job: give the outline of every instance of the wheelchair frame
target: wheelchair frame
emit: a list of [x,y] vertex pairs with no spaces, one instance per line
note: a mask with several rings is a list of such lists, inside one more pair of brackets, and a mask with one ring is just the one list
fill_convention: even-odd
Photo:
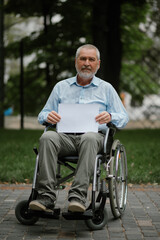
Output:
[[[98,230],[103,228],[107,223],[107,211],[105,206],[107,197],[110,199],[110,204],[112,213],[115,218],[121,217],[124,212],[126,207],[127,197],[127,160],[125,148],[120,142],[119,140],[114,140],[110,150],[108,151],[107,143],[109,142],[109,137],[113,138],[116,131],[115,125],[109,122],[104,141],[104,153],[96,156],[93,179],[92,182],[92,191],[91,202],[90,204],[84,213],[63,212],[62,215],[65,219],[70,220],[85,220],[86,225],[91,229]],[[38,221],[39,217],[45,218],[49,218],[58,219],[60,214],[60,208],[54,208],[53,212],[35,211],[29,209],[29,203],[37,197],[36,185],[36,181],[38,169],[38,165],[39,159],[38,150],[34,147],[34,151],[36,154],[36,159],[32,189],[30,196],[28,200],[24,200],[18,203],[16,207],[15,212],[16,217],[20,223],[27,225],[31,225]],[[56,189],[65,189],[60,184],[65,182],[74,176],[76,168],[70,165],[70,163],[75,163],[76,160],[78,160],[78,156],[71,156],[58,159]],[[64,177],[61,177],[61,166],[63,165],[73,171],[68,175]],[[49,126],[46,126],[45,131],[47,131]],[[102,171],[104,176],[102,178]],[[103,165],[103,171],[101,170]]]

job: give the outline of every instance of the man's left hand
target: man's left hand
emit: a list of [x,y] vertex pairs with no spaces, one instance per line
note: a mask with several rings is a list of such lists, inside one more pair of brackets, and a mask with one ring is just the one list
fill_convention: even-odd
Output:
[[99,124],[103,124],[108,123],[111,121],[111,116],[108,112],[104,111],[105,112],[102,112],[98,115],[97,115],[95,119],[97,123],[98,122]]

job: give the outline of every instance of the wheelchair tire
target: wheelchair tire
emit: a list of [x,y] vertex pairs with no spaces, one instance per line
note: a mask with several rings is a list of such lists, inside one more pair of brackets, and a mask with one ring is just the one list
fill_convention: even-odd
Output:
[[107,223],[108,217],[107,213],[107,209],[105,207],[103,213],[101,213],[100,209],[99,211],[100,203],[96,203],[95,206],[95,216],[91,219],[85,220],[85,222],[88,228],[92,230],[101,230]]
[[28,200],[24,200],[20,202],[19,202],[16,207],[15,209],[15,213],[17,220],[21,223],[25,225],[32,225],[38,221],[38,217],[33,215],[34,214],[28,213]]
[[113,176],[109,181],[109,194],[111,210],[114,217],[117,218],[121,216],[124,212],[126,207],[127,197],[127,161],[125,149],[123,145],[121,144],[119,140],[115,140],[113,143],[111,150],[111,157],[113,157],[113,159],[110,164],[110,175],[114,175]]

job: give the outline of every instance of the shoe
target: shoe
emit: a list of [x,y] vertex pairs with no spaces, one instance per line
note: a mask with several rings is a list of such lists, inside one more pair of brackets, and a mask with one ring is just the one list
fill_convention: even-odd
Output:
[[68,211],[73,212],[83,212],[87,209],[86,208],[84,204],[80,199],[76,198],[71,198],[68,208]]
[[29,208],[32,210],[41,211],[52,212],[54,208],[55,204],[55,202],[48,196],[42,195],[38,195],[37,199],[30,202],[29,204]]

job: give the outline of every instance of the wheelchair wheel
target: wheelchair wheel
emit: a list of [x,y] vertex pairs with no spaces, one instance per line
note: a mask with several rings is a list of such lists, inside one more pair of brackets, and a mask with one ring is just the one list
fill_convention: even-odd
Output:
[[113,157],[112,162],[111,160],[109,174],[113,176],[109,181],[109,190],[110,202],[112,213],[115,218],[117,218],[121,216],[125,210],[127,199],[127,161],[125,149],[123,145],[121,144],[119,140],[115,140],[113,143],[111,150],[111,157]]
[[16,207],[15,209],[15,213],[17,220],[21,223],[25,225],[32,225],[36,222],[38,221],[38,217],[34,216],[34,215],[28,212],[28,200],[24,200],[20,202],[19,202]]
[[102,213],[99,209],[100,205],[100,203],[96,203],[95,206],[95,216],[91,219],[85,220],[85,222],[88,228],[92,230],[101,230],[107,223],[108,218],[107,215],[107,210],[105,207]]

